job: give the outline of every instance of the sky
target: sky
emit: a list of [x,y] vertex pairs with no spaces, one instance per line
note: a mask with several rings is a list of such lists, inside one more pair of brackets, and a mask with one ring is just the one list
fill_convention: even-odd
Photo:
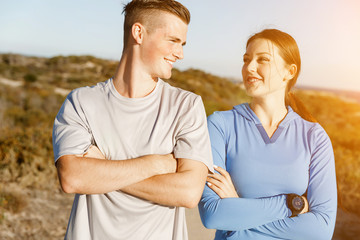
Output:
[[[253,34],[267,28],[276,28],[286,32],[293,36],[299,45],[302,62],[302,71],[298,80],[298,85],[325,88],[360,91],[360,1],[356,0],[211,0],[178,0],[190,10],[191,18],[187,38],[187,43],[184,49],[185,58],[174,65],[182,71],[192,67],[219,76],[241,79],[242,57],[245,52],[245,45],[248,38]],[[36,56],[50,57],[60,55],[91,55],[105,59],[120,60],[123,44],[123,15],[121,14],[123,6],[129,0],[60,0],[0,0],[0,53],[15,53]]]

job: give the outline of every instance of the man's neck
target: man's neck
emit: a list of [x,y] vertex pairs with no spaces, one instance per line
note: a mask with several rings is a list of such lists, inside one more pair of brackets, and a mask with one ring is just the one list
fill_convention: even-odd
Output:
[[156,77],[155,79],[148,75],[139,62],[133,57],[129,54],[125,52],[121,58],[115,74],[113,82],[116,90],[118,91],[120,95],[130,98],[139,98],[144,97],[148,95],[155,89],[158,79]]

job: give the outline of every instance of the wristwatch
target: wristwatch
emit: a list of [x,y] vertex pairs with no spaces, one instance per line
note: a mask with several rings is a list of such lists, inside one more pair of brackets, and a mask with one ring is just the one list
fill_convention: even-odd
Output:
[[304,199],[300,196],[296,194],[287,194],[287,204],[288,208],[292,211],[292,215],[289,217],[294,217],[298,215],[305,207],[305,203]]

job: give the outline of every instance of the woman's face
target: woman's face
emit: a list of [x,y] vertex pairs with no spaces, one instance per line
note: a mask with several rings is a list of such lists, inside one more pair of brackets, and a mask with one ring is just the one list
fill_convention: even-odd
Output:
[[280,55],[278,47],[268,40],[264,39],[254,39],[248,46],[244,55],[244,64],[242,70],[243,81],[248,95],[254,97],[263,97],[275,93],[285,92],[288,80],[291,79],[290,66],[288,66]]

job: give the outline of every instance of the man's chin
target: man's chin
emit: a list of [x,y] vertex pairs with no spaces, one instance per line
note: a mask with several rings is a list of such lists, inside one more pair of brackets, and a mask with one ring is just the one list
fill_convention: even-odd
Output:
[[159,78],[164,79],[170,79],[172,75],[171,73],[169,74],[165,74],[161,76],[159,76]]

